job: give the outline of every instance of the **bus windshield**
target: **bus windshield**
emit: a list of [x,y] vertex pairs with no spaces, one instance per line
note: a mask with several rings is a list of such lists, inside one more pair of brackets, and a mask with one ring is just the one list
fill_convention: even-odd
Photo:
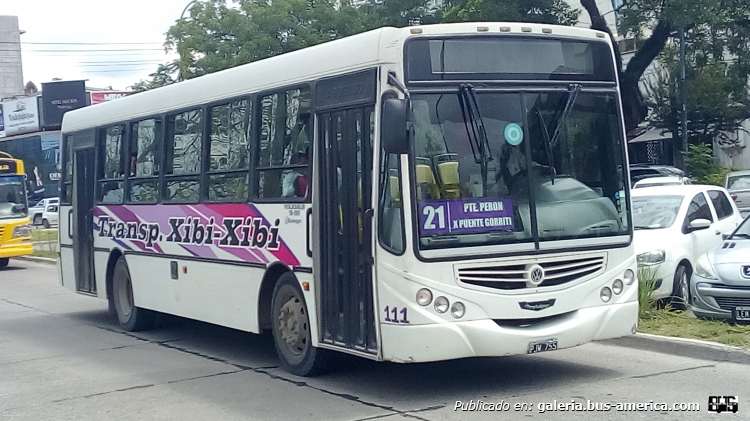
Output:
[[20,218],[28,216],[27,202],[24,185],[24,180],[22,176],[0,176],[0,219]]
[[523,93],[476,91],[463,85],[459,92],[419,94],[412,95],[414,134],[413,148],[420,244],[423,249],[432,248],[591,238],[622,235],[629,233],[625,189],[622,129],[617,106],[617,94],[613,91],[588,92],[575,85],[566,90]]

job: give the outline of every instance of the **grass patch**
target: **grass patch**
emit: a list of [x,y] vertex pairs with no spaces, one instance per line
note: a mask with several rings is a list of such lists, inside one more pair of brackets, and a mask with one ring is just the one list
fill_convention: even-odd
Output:
[[693,316],[691,312],[670,311],[666,309],[653,310],[647,318],[641,318],[639,322],[639,332],[675,337],[706,340],[750,349],[750,325],[736,325],[721,321],[714,321],[698,319]]
[[32,242],[47,241],[57,241],[58,237],[58,229],[32,229]]
[[653,298],[652,293],[655,288],[654,275],[657,269],[654,265],[649,267],[639,267],[638,273],[639,285],[639,332],[672,337],[706,340],[739,347],[750,349],[750,325],[738,325],[720,321],[705,320],[696,318],[690,311],[674,311],[669,304],[664,304]]
[[46,250],[35,250],[37,249],[33,250],[32,256],[49,258],[56,259],[59,257],[57,252],[50,251]]

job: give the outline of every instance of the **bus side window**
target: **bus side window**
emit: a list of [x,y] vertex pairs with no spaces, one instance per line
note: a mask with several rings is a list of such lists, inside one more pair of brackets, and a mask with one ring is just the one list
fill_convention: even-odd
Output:
[[260,101],[261,112],[259,146],[256,168],[258,172],[256,191],[257,197],[266,199],[281,198],[302,198],[309,197],[308,178],[310,172],[309,163],[310,139],[309,141],[310,113],[310,90],[307,86],[273,93],[262,97]]

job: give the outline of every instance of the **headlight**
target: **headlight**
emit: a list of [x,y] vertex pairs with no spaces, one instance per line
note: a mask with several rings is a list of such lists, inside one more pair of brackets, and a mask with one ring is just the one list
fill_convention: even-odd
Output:
[[437,312],[442,314],[447,312],[449,308],[449,302],[447,298],[442,296],[441,296],[437,298],[436,298],[434,303],[434,307]]
[[11,238],[28,237],[32,236],[31,235],[31,229],[30,225],[26,224],[27,225],[20,225],[15,227],[11,236]]
[[640,265],[652,265],[662,263],[665,261],[665,252],[666,251],[662,250],[649,251],[651,252],[642,253],[637,256],[637,263]]
[[718,279],[714,272],[712,267],[708,259],[708,254],[703,254],[697,259],[696,264],[696,275],[703,278],[710,279],[714,279],[714,280]]
[[422,306],[426,306],[430,304],[432,300],[432,294],[430,290],[425,288],[421,288],[417,293],[416,297],[416,301]]

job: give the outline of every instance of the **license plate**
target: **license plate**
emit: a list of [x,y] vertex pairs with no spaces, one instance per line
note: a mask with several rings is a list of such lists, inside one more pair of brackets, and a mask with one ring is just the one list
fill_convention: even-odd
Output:
[[549,339],[549,340],[534,342],[529,343],[527,351],[528,354],[531,354],[548,351],[557,350],[558,343],[557,339]]
[[740,321],[750,321],[750,307],[736,307],[735,310],[735,320]]

